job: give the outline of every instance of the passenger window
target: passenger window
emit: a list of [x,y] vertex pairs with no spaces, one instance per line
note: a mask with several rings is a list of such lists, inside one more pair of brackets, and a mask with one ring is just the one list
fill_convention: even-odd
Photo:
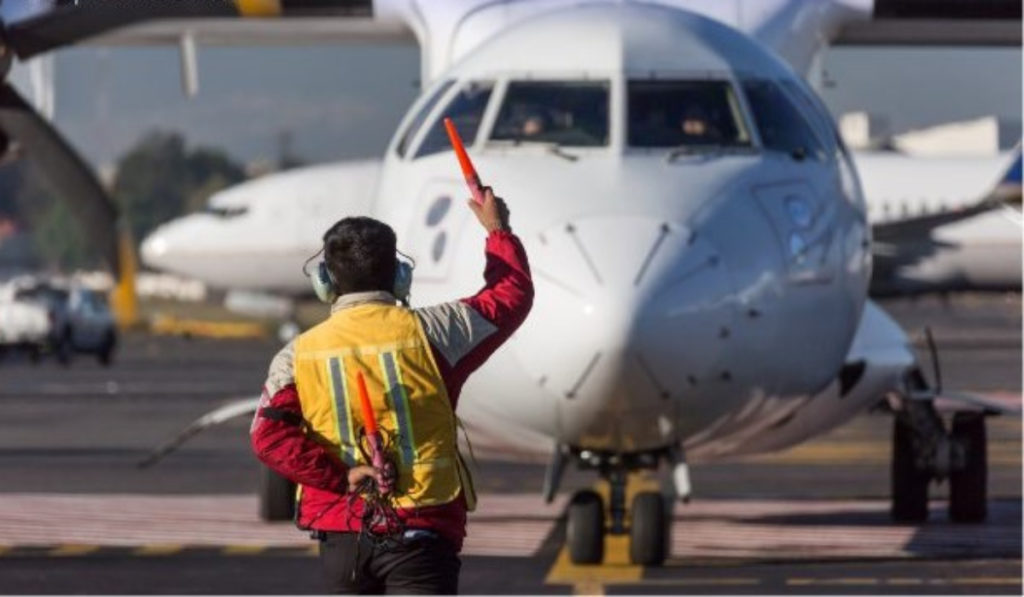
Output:
[[609,82],[531,82],[510,82],[491,137],[492,140],[519,143],[548,143],[558,145],[583,147],[607,145],[609,136]]
[[751,141],[734,88],[726,81],[629,81],[628,86],[628,145],[635,147],[672,147],[703,146],[750,147]]
[[221,207],[207,206],[204,211],[209,214],[222,219],[228,219],[238,217],[244,215],[248,212],[248,206],[226,207]]
[[493,88],[493,82],[471,82],[457,93],[432,126],[416,153],[416,158],[451,149],[450,144],[443,122],[445,117],[451,118],[461,136],[467,145],[471,145],[476,136]]
[[400,157],[404,157],[409,145],[421,127],[424,121],[433,109],[437,103],[451,87],[455,81],[450,79],[441,84],[437,89],[421,107],[410,122],[401,136],[396,146],[396,152]]
[[797,107],[774,82],[762,79],[751,79],[743,82],[743,87],[752,110],[765,149],[785,152],[799,159],[807,157],[820,161],[827,159],[827,155],[820,141]]

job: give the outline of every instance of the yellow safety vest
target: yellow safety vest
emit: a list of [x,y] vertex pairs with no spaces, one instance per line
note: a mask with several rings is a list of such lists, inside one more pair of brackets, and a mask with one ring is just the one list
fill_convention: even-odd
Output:
[[398,471],[395,505],[403,509],[444,504],[456,499],[460,490],[465,490],[465,498],[470,511],[475,507],[475,497],[469,472],[458,451],[455,416],[442,378],[423,330],[415,313],[409,309],[382,303],[367,303],[338,310],[325,321],[299,336],[295,341],[294,374],[303,414],[315,438],[336,451],[347,465],[368,464],[358,446],[364,424],[357,391],[356,374],[361,371],[365,379],[375,419]]

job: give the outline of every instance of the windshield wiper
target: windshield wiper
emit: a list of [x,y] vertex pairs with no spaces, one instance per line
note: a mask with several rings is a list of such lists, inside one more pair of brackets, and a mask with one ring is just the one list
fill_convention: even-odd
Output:
[[548,141],[529,140],[521,136],[518,136],[512,139],[513,146],[517,147],[525,145],[531,145],[544,147],[547,152],[571,162],[577,161],[579,156],[565,151],[559,143]]
[[580,156],[566,152],[560,145],[553,143],[547,145],[547,151],[552,154],[567,160],[567,161],[574,162],[578,160]]
[[688,145],[677,146],[669,152],[666,157],[666,162],[673,162],[680,157],[698,155],[710,157],[716,157],[723,153],[723,147],[719,145]]
[[757,150],[751,146],[739,145],[683,145],[672,149],[666,157],[666,162],[672,162],[683,156],[689,156],[700,155],[708,158],[719,157],[724,154],[754,154]]

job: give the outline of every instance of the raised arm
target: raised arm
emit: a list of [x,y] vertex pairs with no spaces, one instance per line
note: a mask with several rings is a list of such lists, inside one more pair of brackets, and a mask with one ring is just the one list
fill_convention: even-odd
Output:
[[493,195],[491,188],[486,188],[482,205],[470,201],[470,206],[488,233],[485,248],[486,263],[484,273],[485,286],[472,296],[448,303],[417,310],[431,344],[452,400],[456,400],[461,387],[470,374],[485,362],[514,332],[523,322],[532,307],[534,292],[527,256],[520,240],[511,232],[508,222],[508,210],[503,201]]

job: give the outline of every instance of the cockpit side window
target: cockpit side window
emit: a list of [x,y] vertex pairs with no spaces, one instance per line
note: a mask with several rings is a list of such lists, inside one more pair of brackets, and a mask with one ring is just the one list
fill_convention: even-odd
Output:
[[587,147],[606,146],[609,141],[609,81],[514,81],[509,84],[491,136],[492,140],[519,143],[546,143],[565,146]]
[[476,81],[469,83],[457,93],[442,112],[434,123],[418,149],[415,157],[417,158],[450,149],[450,143],[443,122],[445,117],[451,118],[464,141],[468,144],[472,144],[475,138],[493,89],[494,85],[492,81]]
[[204,211],[209,214],[216,216],[219,218],[226,219],[233,218],[244,215],[248,212],[248,207],[244,206],[230,207],[221,207],[207,206]]
[[751,137],[744,122],[743,113],[731,84],[727,81],[664,81],[635,80],[628,83],[628,145],[641,148],[702,146],[751,147]]
[[416,134],[420,129],[423,123],[434,107],[450,88],[454,84],[454,80],[450,79],[443,82],[434,92],[422,105],[411,120],[402,134],[396,146],[396,152],[398,156],[404,157],[409,146]]
[[769,150],[785,152],[799,159],[810,158],[823,162],[828,158],[821,142],[799,109],[775,82],[765,79],[746,79],[742,84],[759,130],[764,147]]
[[821,102],[795,80],[783,80],[781,84],[796,99],[803,113],[814,126],[819,138],[823,141],[827,151],[833,154],[838,150],[836,146],[836,138],[833,133],[835,127],[831,115]]

